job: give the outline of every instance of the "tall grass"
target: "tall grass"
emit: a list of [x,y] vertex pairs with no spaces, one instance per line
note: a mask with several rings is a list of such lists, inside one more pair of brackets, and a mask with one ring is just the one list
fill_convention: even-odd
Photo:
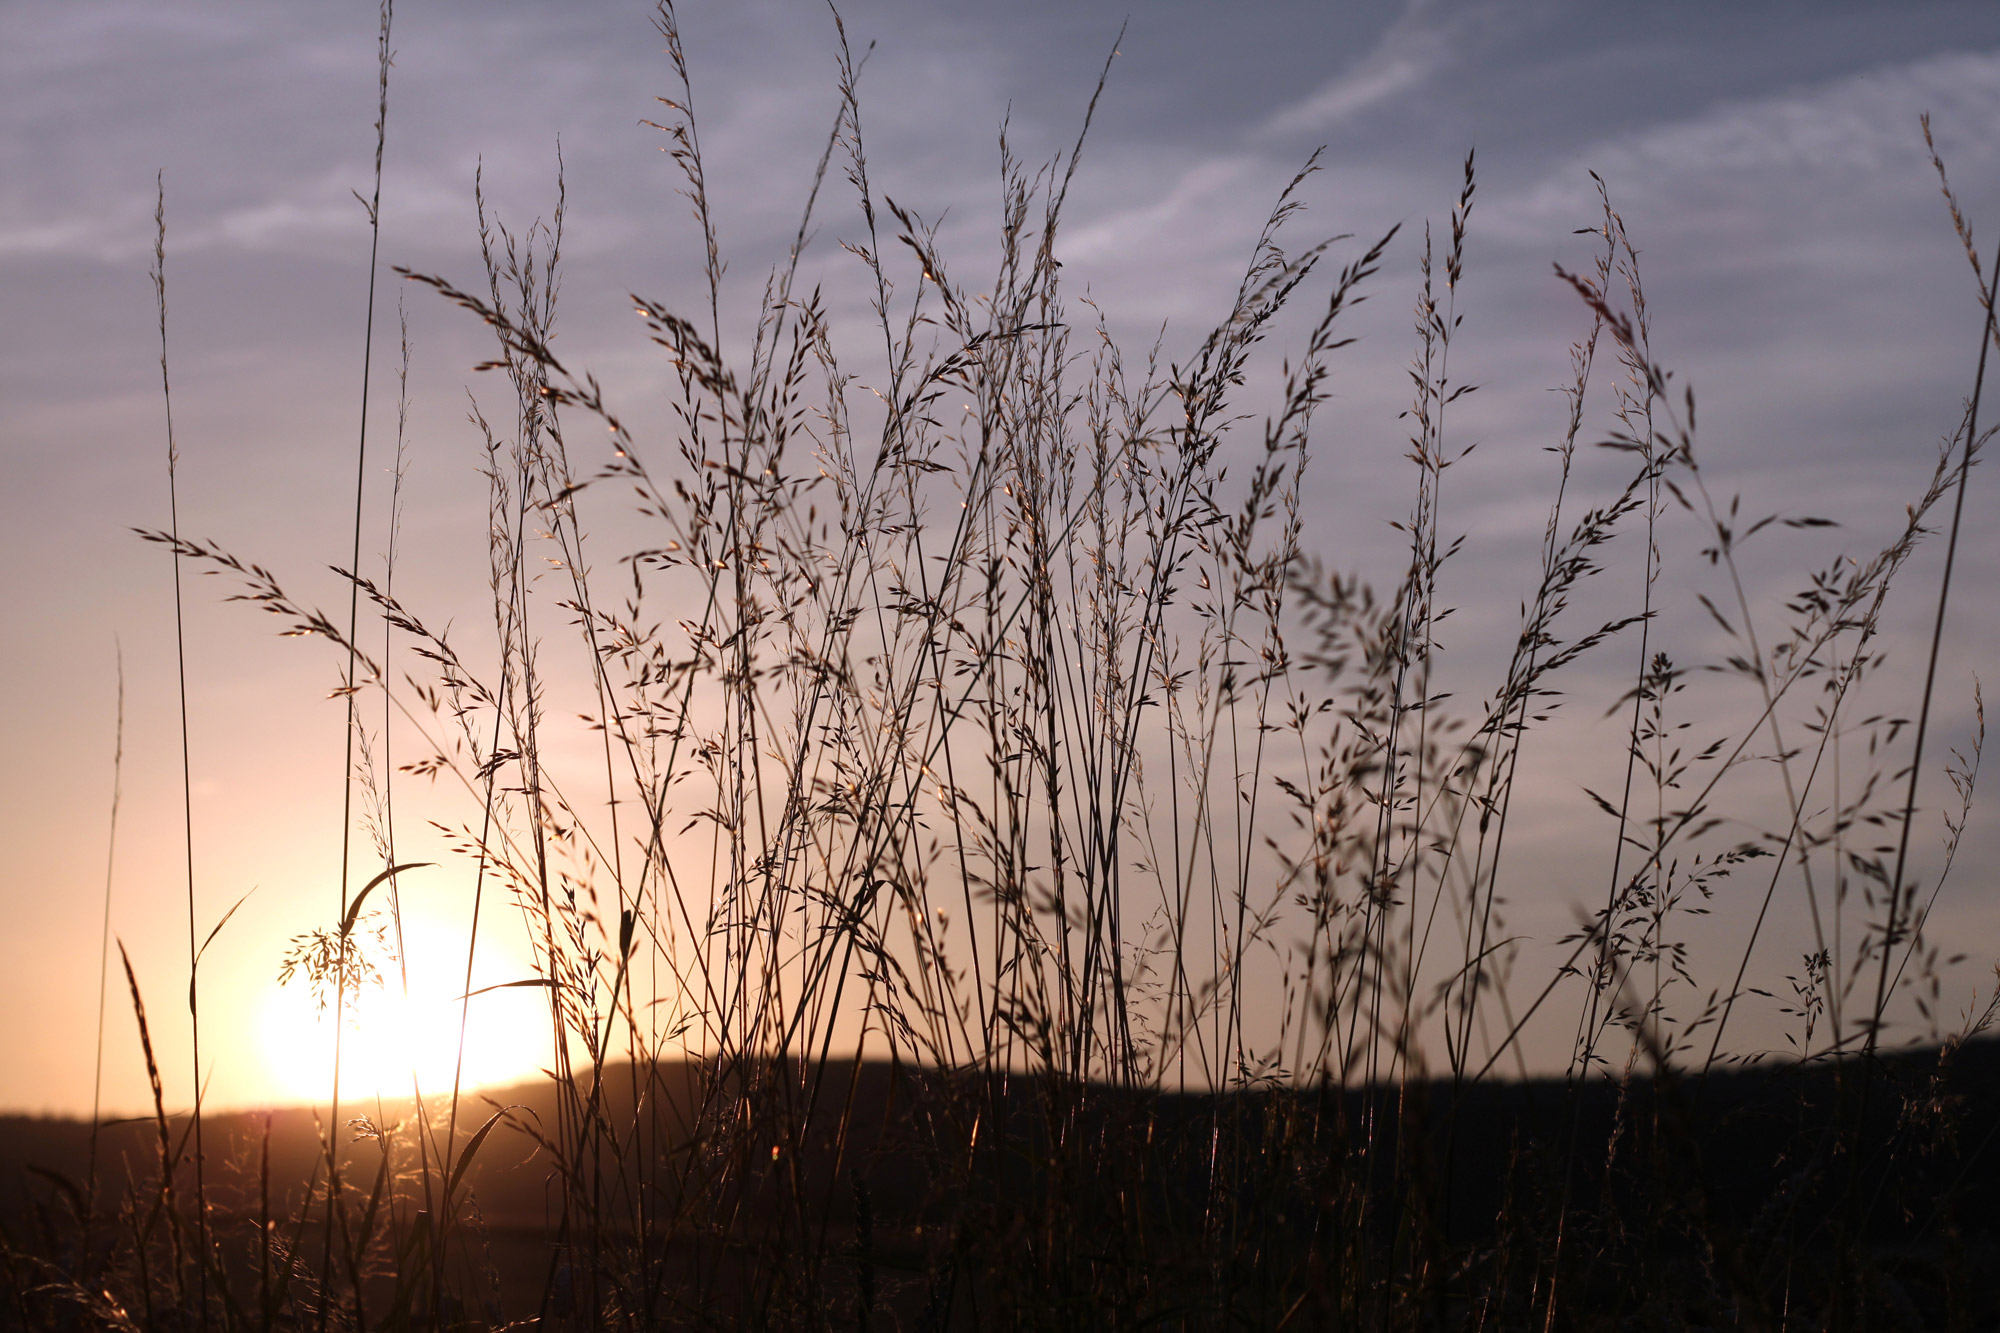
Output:
[[[197,1253],[207,1253],[207,1211],[201,1105],[203,1086],[200,1033],[196,890],[194,868],[194,847],[182,568],[179,540],[177,475],[179,452],[174,432],[168,352],[168,311],[165,270],[166,238],[164,172],[157,177],[156,234],[152,275],[158,317],[161,387],[166,430],[170,539],[174,546],[173,567],[177,693],[179,706],[186,911],[188,932],[190,1056],[194,1111],[191,1120],[194,1143],[195,1218]],[[202,1266],[197,1277],[203,1305],[207,1302],[207,1271]],[[148,1063],[159,1103],[159,1083],[149,1050]],[[140,1010],[136,980],[132,980],[127,959],[128,978],[132,983],[135,1012]]]
[[[1695,399],[1655,354],[1636,248],[1604,185],[1592,266],[1569,274],[1579,318],[1543,536],[1497,682],[1483,696],[1445,688],[1440,662],[1462,383],[1452,366],[1476,234],[1473,157],[1443,235],[1420,241],[1401,577],[1378,594],[1310,547],[1304,481],[1332,367],[1399,234],[1293,243],[1312,160],[1278,193],[1230,306],[1184,361],[1121,346],[1092,304],[1065,296],[1057,239],[1086,138],[1037,166],[1001,137],[998,265],[966,286],[940,251],[936,224],[880,195],[870,177],[853,53],[836,22],[840,102],[789,252],[769,271],[745,347],[724,347],[724,241],[710,207],[691,72],[671,2],[658,8],[674,84],[659,122],[702,237],[705,306],[631,299],[670,374],[670,429],[632,430],[598,380],[554,351],[564,215],[510,228],[478,196],[480,281],[407,274],[490,329],[499,398],[474,410],[485,447],[493,649],[475,652],[395,591],[399,486],[380,574],[362,569],[358,496],[346,623],[291,598],[274,572],[172,529],[145,535],[238,581],[235,595],[346,656],[350,748],[343,772],[382,864],[343,871],[337,923],[296,940],[284,964],[347,1002],[401,959],[397,811],[416,803],[470,864],[461,1031],[471,1018],[483,906],[504,898],[533,950],[553,1058],[533,1106],[477,1106],[466,1087],[428,1088],[342,1132],[338,1091],[308,1181],[273,1180],[268,1126],[242,1199],[217,1201],[179,1151],[152,1064],[158,1163],[129,1181],[115,1225],[89,1209],[6,1243],[11,1318],[159,1327],[1872,1327],[1988,1309],[1953,1212],[1977,1156],[1951,1157],[1953,1063],[1994,1010],[1939,1027],[1940,952],[1922,929],[1943,879],[1914,880],[1909,855],[1945,605],[1942,589],[1916,726],[1872,708],[1888,597],[1950,499],[1952,537],[1979,447],[1984,345],[1966,414],[1889,543],[1814,568],[1775,618],[1757,603],[1745,548],[1764,528],[1825,526],[1820,518],[1750,516],[1714,490],[1697,448]],[[1578,662],[1623,659],[1621,767],[1596,846],[1525,846],[1508,832],[1523,763]],[[1796,1026],[1786,1163],[1747,1213],[1724,1110],[1757,1109],[1726,1036],[1740,1003],[1776,1003],[1756,947],[1775,903],[1809,917],[1814,947],[1785,1007]],[[1546,978],[1505,921],[1511,885],[1568,855],[1609,872]],[[1681,661],[1661,619],[1668,523],[1692,524],[1724,592],[1704,605],[1726,647],[1707,673]],[[835,166],[857,205],[868,327],[834,321],[800,264]],[[500,1265],[482,1206],[496,1134],[529,1140],[545,1182],[532,1259]],[[1760,905],[1733,964],[1695,956],[1690,921],[1728,883]],[[1574,1014],[1566,1078],[1509,1094],[1531,1022]],[[1892,1061],[1883,1036],[1900,1002],[1947,1039],[1918,1063]],[[607,554],[589,539],[591,511],[637,510],[643,544]],[[1611,488],[1583,480],[1608,353]],[[1978,748],[1952,764],[1946,870],[1970,811]],[[378,235],[391,11],[383,5],[374,230]],[[1263,344],[1302,305],[1302,333],[1273,374]],[[1746,836],[1719,801],[1779,818]]]

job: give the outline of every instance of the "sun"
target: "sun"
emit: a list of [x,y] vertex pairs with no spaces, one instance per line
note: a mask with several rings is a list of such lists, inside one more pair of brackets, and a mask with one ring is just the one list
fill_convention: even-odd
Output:
[[[550,1020],[544,991],[537,987],[506,988],[475,995],[467,1005],[459,1001],[465,987],[465,922],[450,923],[413,906],[407,894],[403,914],[403,967],[388,961],[382,968],[382,985],[368,985],[346,999],[346,1027],[339,1040],[341,1102],[448,1094],[456,1081],[462,1089],[526,1079],[550,1062]],[[260,997],[259,1033],[262,1062],[273,1099],[324,1104],[332,1095],[336,1036],[333,998],[320,1007],[309,984],[297,977],[290,984],[271,983]],[[505,947],[495,931],[483,929],[473,971],[473,991],[533,976],[523,951]]]

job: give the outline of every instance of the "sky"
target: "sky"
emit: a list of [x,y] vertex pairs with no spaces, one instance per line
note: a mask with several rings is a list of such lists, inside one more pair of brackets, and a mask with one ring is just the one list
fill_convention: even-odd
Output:
[[[1100,68],[1117,51],[1083,154],[1060,251],[1072,294],[1087,288],[1119,337],[1185,355],[1227,307],[1263,213],[1317,147],[1303,232],[1400,235],[1337,363],[1316,439],[1309,538],[1330,562],[1388,583],[1397,571],[1388,517],[1408,504],[1402,451],[1417,253],[1425,226],[1446,226],[1469,149],[1478,165],[1457,351],[1475,394],[1454,427],[1479,448],[1456,477],[1452,515],[1474,555],[1448,580],[1468,674],[1517,612],[1541,529],[1569,347],[1588,319],[1552,266],[1587,267],[1600,175],[1641,251],[1658,356],[1699,393],[1703,459],[1746,510],[1828,515],[1842,526],[1797,536],[1751,595],[1770,602],[1835,550],[1869,551],[1899,524],[1971,387],[1981,310],[1917,126],[1926,111],[1978,237],[2000,236],[2000,9],[1984,3],[1611,3],[1589,0],[932,3],[850,0],[840,14],[864,65],[859,87],[871,171],[881,192],[933,219],[964,273],[992,252],[1000,129],[1033,162],[1074,140]],[[151,278],[156,181],[163,181],[179,527],[272,567],[308,600],[337,605],[351,506],[368,273],[377,17],[374,4],[76,2],[16,9],[0,60],[0,505],[13,556],[0,590],[0,832],[0,1108],[77,1113],[92,1105],[104,903],[147,999],[173,1104],[187,1103],[187,935],[171,563],[131,531],[168,523],[165,424]],[[552,209],[559,154],[568,205],[561,349],[634,399],[664,382],[626,293],[691,307],[703,281],[696,234],[655,128],[672,77],[645,4],[405,3],[396,12],[382,204],[372,439],[393,439],[395,307],[404,302],[412,350],[401,589],[440,619],[480,614],[486,512],[466,397],[485,337],[463,314],[394,279],[390,265],[476,279],[475,172],[495,213],[518,227]],[[237,903],[201,979],[211,1102],[236,1106],[298,1095],[314,1062],[303,996],[273,988],[284,940],[326,921],[338,855],[341,725],[335,658],[292,641],[197,577],[184,603],[197,934]],[[838,98],[831,12],[812,0],[688,1],[681,19],[736,309],[786,246]],[[2000,540],[1988,478],[1975,472],[1939,687],[1941,737],[1967,743],[1973,677],[2000,652]],[[1992,820],[1979,813],[1934,929],[1969,958],[1950,976],[1955,1011],[2000,956]],[[1617,749],[1583,706],[1537,757],[1528,829],[1554,842],[1577,834],[1577,772]],[[114,953],[101,1094],[107,1109],[138,1110],[148,1094]],[[824,276],[837,316],[854,310],[852,198],[828,196],[807,269]],[[1582,887],[1528,864],[1517,915],[1551,940],[1572,922]],[[1927,552],[1890,621],[1892,652],[1916,663],[1938,570]],[[533,1067],[495,1003],[482,1077]],[[1704,641],[1692,572],[1666,591],[1692,658]],[[443,940],[463,896],[443,871],[417,915]],[[124,699],[116,858],[107,858],[122,662]],[[511,980],[526,962],[497,937],[478,982]],[[1741,929],[1743,905],[1723,902],[1714,930]]]

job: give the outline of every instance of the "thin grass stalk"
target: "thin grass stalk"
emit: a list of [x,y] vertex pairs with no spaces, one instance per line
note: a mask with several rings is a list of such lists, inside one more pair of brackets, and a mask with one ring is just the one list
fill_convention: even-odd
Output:
[[[155,244],[152,277],[155,290],[159,332],[161,381],[166,424],[170,515],[170,531],[176,543],[173,561],[177,670],[183,799],[183,829],[188,937],[190,1023],[194,1088],[193,1109],[196,1227],[196,1244],[204,1257],[207,1252],[207,1219],[201,1097],[200,1023],[199,1019],[192,824],[191,769],[187,700],[184,615],[178,535],[177,469],[179,454],[173,427],[167,347],[167,313],[165,267],[164,171],[156,179]],[[198,1273],[201,1322],[207,1324],[207,1271],[205,1262]]]
[[[457,1129],[463,1089],[463,1076],[471,1001],[474,996],[472,982],[487,875],[492,859],[487,853],[495,820],[504,714],[495,695],[492,738],[482,761],[475,745],[474,757],[480,774],[481,827],[478,839],[473,900],[469,918],[452,1086],[440,1167],[449,1179],[459,1159]],[[434,1216],[432,1259],[435,1281],[433,1310],[442,1310],[442,1271],[449,1235],[456,1219],[447,1193],[444,1210]],[[490,471],[497,486],[497,444],[475,409],[474,417],[486,436]],[[513,660],[503,649],[499,692],[505,695]],[[478,197],[480,176],[476,173],[475,193]]]
[[[1845,1276],[1852,1259],[1853,1236],[1861,1223],[1859,1191],[1859,1139],[1871,1105],[1877,1062],[1875,1058],[1890,994],[1890,964],[1906,926],[1905,903],[1915,907],[1915,884],[1905,889],[1910,833],[1915,821],[1917,794],[1959,538],[1967,478],[1980,442],[1978,420],[1989,353],[1996,334],[1996,296],[2000,296],[2000,254],[1996,254],[1994,280],[1982,288],[1980,300],[1985,312],[1973,386],[1962,430],[1962,451],[1953,478],[1953,507],[1926,661],[1924,686],[1918,713],[1882,932],[1877,946],[1880,957],[1863,1047],[1861,1084],[1847,1128],[1850,1163],[1836,1235],[1836,1277]],[[1844,1327],[1848,1303],[1837,1298],[1832,1304],[1832,1327]]]
[[1881,960],[1864,1048],[1865,1057],[1874,1056],[1889,995],[1889,962],[1902,938],[1904,885],[1911,830],[1915,822],[1917,794],[1961,526],[1966,483],[1980,439],[1978,420],[1989,352],[1996,336],[1996,296],[2000,296],[2000,254],[1996,254],[1994,280],[1980,295],[1985,314],[1972,394],[1967,408],[1962,451],[1953,482],[1954,497],[1943,568],[1926,661],[1925,680],[1918,713],[1890,888],[1889,911],[1881,943]]
[[[1607,972],[1614,967],[1612,922],[1621,896],[1628,891],[1621,875],[1631,818],[1634,781],[1640,760],[1642,709],[1647,699],[1654,589],[1659,555],[1656,528],[1660,510],[1660,473],[1663,465],[1651,416],[1657,388],[1647,369],[1650,365],[1649,327],[1633,249],[1625,237],[1622,219],[1612,210],[1603,181],[1598,180],[1608,254],[1597,270],[1601,290],[1606,288],[1622,244],[1636,342],[1618,347],[1630,380],[1639,387],[1635,407],[1631,389],[1618,385],[1617,417],[1637,446],[1647,477],[1645,545],[1637,663],[1631,695],[1632,711],[1627,728],[1625,765],[1615,827],[1614,847],[1595,965],[1568,1078],[1573,1082],[1589,1082],[1601,1031],[1598,1014]],[[1572,1094],[1572,1113],[1565,1146],[1564,1167],[1553,1252],[1549,1255],[1544,1327],[1553,1327],[1563,1280],[1562,1262],[1574,1185],[1584,1099]],[[1650,863],[1657,882],[1658,850]]]
[[[407,467],[406,449],[409,396],[410,347],[406,309],[398,296],[399,337],[397,427],[385,551],[382,592],[384,599],[393,600],[402,513],[402,487]],[[383,695],[380,788],[384,865],[392,868],[397,865],[394,795],[393,701],[387,689]],[[432,1134],[421,1080],[415,1067],[410,1070],[419,1174],[424,1205],[419,1225],[436,1216],[431,1170]],[[392,923],[395,933],[399,983],[406,1005],[410,994],[399,877],[392,873],[389,882]],[[383,611],[383,662],[386,667],[393,659],[396,624],[392,615]],[[433,1262],[431,1272],[434,1304],[442,1295],[440,1267]],[[389,1144],[386,1136],[382,1142],[385,1153]],[[399,1285],[406,1277],[399,1270]]]
[[117,941],[137,1026],[152,1095],[159,1181],[152,1204],[146,1209],[144,1224],[137,1222],[138,1208],[133,1209],[137,1255],[142,1266],[141,1282],[148,1308],[148,1323],[152,1321],[152,1284],[144,1269],[155,1224],[165,1217],[173,1262],[169,1268],[175,1310],[184,1310],[186,1300],[181,1222],[174,1204],[175,1157],[173,1153],[164,1103],[163,1086],[141,994],[132,965],[121,939]]
[[1659,443],[1653,424],[1653,406],[1658,394],[1646,367],[1651,364],[1648,323],[1636,269],[1636,256],[1607,200],[1605,204],[1606,231],[1623,241],[1628,293],[1633,306],[1634,343],[1630,349],[1619,347],[1630,378],[1637,386],[1637,403],[1628,388],[1619,385],[1618,415],[1648,468],[1646,551],[1643,574],[1637,665],[1630,694],[1632,709],[1627,729],[1625,769],[1618,803],[1613,856],[1603,911],[1606,929],[1601,933],[1595,972],[1570,1076],[1589,1077],[1601,1032],[1599,1013],[1606,973],[1614,966],[1611,922],[1621,900],[1632,891],[1622,874],[1632,815],[1633,787],[1640,761],[1642,708],[1647,700],[1654,590],[1658,552],[1656,529],[1659,507]]
[[122,645],[114,640],[117,690],[112,792],[107,837],[105,888],[100,937],[100,969],[97,1025],[95,1039],[91,1132],[86,1171],[86,1197],[84,1227],[88,1233],[96,1213],[99,1138],[102,1125],[101,1102],[105,1018],[107,1006],[108,964],[111,939],[110,928],[112,892],[114,883],[116,835],[122,792],[122,768],[125,698]]
[[259,1148],[258,1173],[258,1239],[257,1250],[258,1272],[258,1307],[261,1315],[260,1326],[267,1333],[271,1329],[275,1312],[272,1299],[272,1243],[274,1234],[271,1207],[271,1175],[270,1152],[271,1117],[268,1111],[263,1117]]
[[[364,204],[371,235],[365,320],[359,426],[357,432],[356,477],[352,547],[349,568],[359,570],[364,508],[369,398],[372,381],[373,323],[379,250],[381,186],[386,139],[393,0],[381,0],[378,31],[378,98],[372,193]],[[327,1216],[321,1270],[329,1279],[337,1212],[344,1230],[344,1196],[335,1137],[340,1120],[342,1047],[346,1016],[349,938],[344,932],[340,941],[343,952],[335,977],[334,1044],[328,1131],[325,1146],[328,1170]],[[338,900],[341,919],[347,918],[353,816],[355,745],[359,722],[357,698],[359,587],[350,583],[347,634],[349,650],[344,679],[346,714]],[[352,1295],[357,1326],[366,1326],[359,1281]],[[320,1307],[319,1328],[324,1333],[329,1312],[325,1301]]]
[[[1507,824],[1536,679],[1558,569],[1564,501],[1568,493],[1575,448],[1582,429],[1586,396],[1604,321],[1594,312],[1589,333],[1571,348],[1573,379],[1567,391],[1568,418],[1559,450],[1561,469],[1543,540],[1542,581],[1531,621],[1525,625],[1516,652],[1517,661],[1525,658],[1524,668],[1510,667],[1510,678],[1502,693],[1503,728],[1496,735],[1498,753],[1492,763],[1481,808],[1479,837],[1467,905],[1480,916],[1476,935],[1469,920],[1464,934],[1467,954],[1460,974],[1471,973],[1460,998],[1458,1038],[1450,1050],[1452,1117],[1447,1136],[1442,1228],[1449,1237],[1455,1193],[1460,1100],[1470,1059],[1474,1009],[1483,986]],[[1600,285],[1608,278],[1613,250],[1609,205],[1606,197],[1605,253],[1597,268]],[[1486,827],[1492,822],[1491,861],[1487,864]],[[1482,904],[1480,883],[1486,884]]]

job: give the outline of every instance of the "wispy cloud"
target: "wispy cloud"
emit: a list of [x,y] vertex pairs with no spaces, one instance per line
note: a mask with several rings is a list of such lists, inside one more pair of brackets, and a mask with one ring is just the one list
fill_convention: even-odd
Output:
[[[1831,188],[1864,181],[1875,191],[1885,171],[1928,172],[1916,120],[1929,111],[1949,160],[1963,175],[2000,161],[2000,51],[1933,56],[1763,98],[1730,101],[1684,119],[1585,147],[1570,159],[1603,175],[1625,201],[1668,200],[1748,181],[1766,195],[1782,181]],[[1568,166],[1493,204],[1487,224],[1523,236],[1545,237],[1556,222],[1568,225],[1594,207],[1591,183],[1578,166]],[[1700,219],[1714,215],[1683,209],[1657,211]]]
[[[1244,127],[1237,149],[1207,155],[1181,168],[1165,192],[1070,229],[1065,252],[1076,259],[1112,259],[1144,253],[1182,265],[1228,251],[1230,264],[1287,175],[1298,166],[1300,138],[1327,134],[1347,120],[1426,88],[1476,48],[1480,35],[1506,16],[1497,5],[1460,6],[1445,14],[1433,0],[1411,0],[1365,52],[1308,95]],[[1397,194],[1378,167],[1340,166],[1345,196]],[[1384,205],[1390,217],[1404,204]]]
[[145,220],[134,210],[122,209],[117,218],[74,216],[44,221],[27,221],[0,226],[0,260],[76,257],[113,261],[141,252],[134,239]]
[[1177,250],[1204,249],[1221,235],[1238,236],[1243,226],[1241,191],[1251,179],[1262,183],[1275,172],[1276,141],[1294,141],[1301,133],[1322,133],[1348,118],[1418,87],[1449,64],[1462,20],[1438,21],[1431,0],[1411,0],[1367,53],[1301,101],[1284,107],[1244,131],[1241,148],[1200,158],[1180,170],[1169,189],[1145,202],[1101,217],[1069,231],[1066,249],[1074,258],[1091,259],[1169,243]]
[[1450,52],[1437,33],[1424,33],[1409,45],[1421,48],[1387,56],[1329,82],[1308,99],[1276,114],[1264,127],[1269,134],[1324,130],[1359,112],[1422,84],[1426,78],[1444,65]]
[[1369,51],[1301,101],[1275,112],[1254,133],[1257,138],[1326,132],[1366,110],[1420,88],[1455,64],[1469,41],[1495,12],[1484,6],[1465,9],[1450,15],[1439,15],[1432,0],[1410,0],[1403,11]]
[[1156,200],[1067,230],[1065,251],[1079,260],[1112,253],[1127,253],[1157,241],[1171,233],[1182,239],[1186,234],[1179,230],[1191,217],[1213,218],[1215,201],[1231,195],[1243,184],[1251,161],[1240,155],[1217,155],[1201,159],[1181,173],[1171,188]]

